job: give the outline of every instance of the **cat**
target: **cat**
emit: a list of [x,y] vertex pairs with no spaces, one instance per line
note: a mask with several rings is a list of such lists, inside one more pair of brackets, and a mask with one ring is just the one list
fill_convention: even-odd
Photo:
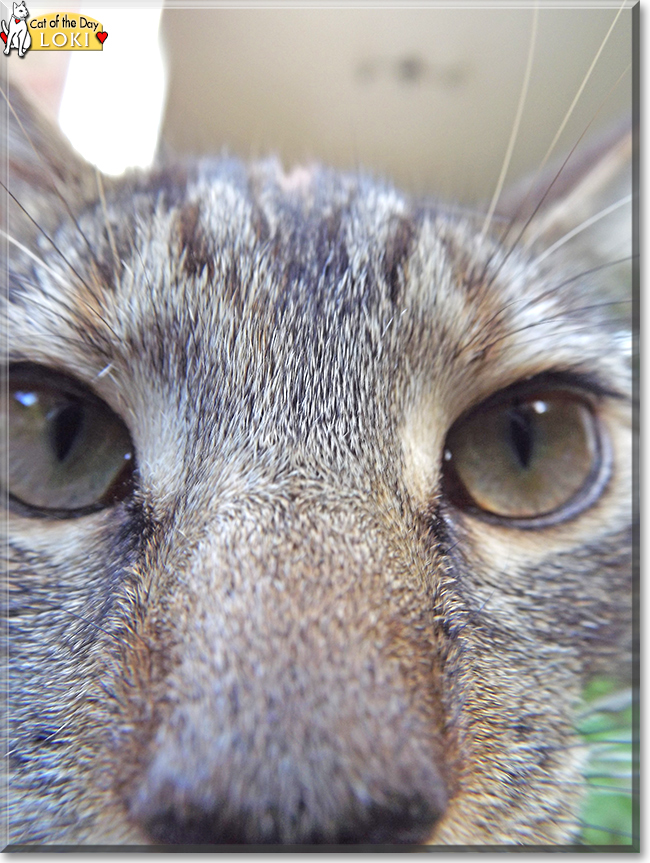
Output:
[[630,676],[632,403],[629,320],[631,231],[630,208],[616,207],[588,233],[578,225],[622,198],[630,188],[630,130],[601,145],[536,197],[515,196],[509,221],[413,200],[375,179],[312,167],[285,172],[275,159],[246,165],[229,158],[170,164],[115,179],[101,176],[15,91],[8,107],[7,292],[4,303],[9,389],[4,409],[8,533],[9,721],[8,841],[13,845],[430,844],[454,846],[561,845],[577,841],[585,753],[574,726],[584,680],[593,673]]
[[24,2],[19,3],[13,2],[13,9],[8,28],[6,23],[3,19],[0,25],[2,33],[2,38],[5,43],[4,54],[9,55],[12,47],[18,50],[19,57],[23,58],[26,52],[31,46],[31,36],[28,29],[26,19],[29,13]]

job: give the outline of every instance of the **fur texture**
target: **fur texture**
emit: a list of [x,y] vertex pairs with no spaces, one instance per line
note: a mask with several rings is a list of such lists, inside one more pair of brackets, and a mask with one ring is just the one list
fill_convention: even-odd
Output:
[[[585,247],[582,234],[545,257],[544,249],[580,222],[568,203],[572,193],[594,214],[629,180],[629,135],[604,152],[564,196],[545,205],[516,245],[500,241],[502,222],[482,237],[482,218],[411,200],[375,180],[311,168],[285,175],[277,162],[206,161],[103,181],[16,97],[9,115],[8,323],[10,368],[53,370],[89,389],[122,420],[132,438],[137,465],[132,492],[113,505],[72,518],[42,515],[9,503],[10,842],[30,844],[408,842],[461,845],[570,843],[576,834],[584,756],[574,730],[574,712],[586,676],[595,671],[628,672],[630,627],[631,417],[629,332],[615,305],[628,299],[630,254],[629,208],[610,225],[611,248]],[[445,440],[454,422],[500,391],[530,382],[578,391],[595,415],[612,462],[604,488],[588,507],[556,522],[514,526],[455,505],[443,482]]]

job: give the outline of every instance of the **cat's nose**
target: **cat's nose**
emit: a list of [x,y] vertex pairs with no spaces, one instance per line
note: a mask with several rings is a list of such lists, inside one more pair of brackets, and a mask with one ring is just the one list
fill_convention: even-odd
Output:
[[171,654],[156,726],[141,728],[146,737],[126,796],[131,818],[157,843],[208,844],[417,843],[427,839],[454,790],[454,740],[448,740],[442,698],[442,669],[426,581],[415,579],[406,564],[377,527],[359,524],[355,540],[347,513],[336,529],[336,550],[332,550],[332,523],[327,524],[329,536],[320,536],[317,515],[311,509],[301,540],[262,532],[247,544],[247,566],[241,566],[240,544],[214,539],[214,546],[197,550],[193,586],[175,594],[165,619],[185,624],[169,637],[178,645]]
[[272,844],[282,843],[291,844],[416,844],[425,842],[444,807],[442,799],[437,802],[415,795],[395,798],[382,805],[351,807],[346,812],[340,812],[336,824],[318,826],[313,824],[301,830],[299,826],[301,812],[296,812],[294,828],[278,821],[278,813],[269,812],[255,816],[243,814],[228,817],[219,807],[213,811],[204,811],[199,807],[189,807],[184,811],[162,809],[151,815],[145,826],[153,844],[195,845]]
[[[285,712],[276,731],[270,728],[251,733],[242,726],[214,728],[214,746],[210,753],[198,722],[179,730],[175,743],[159,738],[159,748],[132,798],[131,815],[155,844],[344,844],[423,843],[446,808],[448,796],[445,759],[432,730],[423,726],[408,704],[400,704],[386,720],[387,729],[351,710],[339,727],[326,718],[329,729],[299,717],[292,728]],[[388,743],[386,731],[394,738]],[[190,719],[186,712],[181,721]],[[206,753],[201,759],[196,752]]]
[[450,768],[434,691],[419,701],[402,679],[391,679],[391,668],[362,667],[352,659],[353,678],[343,681],[331,679],[317,668],[283,670],[286,677],[295,672],[282,694],[280,680],[217,681],[212,682],[213,696],[177,705],[151,741],[152,759],[139,776],[130,798],[130,816],[155,844],[372,844],[425,842],[448,805]]

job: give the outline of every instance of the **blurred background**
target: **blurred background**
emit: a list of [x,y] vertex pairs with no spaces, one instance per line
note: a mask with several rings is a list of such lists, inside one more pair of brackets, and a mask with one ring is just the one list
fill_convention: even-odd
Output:
[[[287,164],[314,159],[343,168],[366,167],[395,181],[400,187],[419,192],[434,192],[465,201],[490,196],[499,173],[515,118],[530,49],[534,8],[465,8],[458,2],[453,8],[255,9],[164,10],[161,32],[169,65],[169,90],[163,126],[164,137],[175,149],[205,152],[224,142],[236,153],[257,155],[276,150]],[[611,8],[541,8],[539,12],[529,85],[510,173],[515,178],[539,163],[561,123],[619,9]],[[601,108],[592,131],[596,132],[631,109],[631,80],[631,13],[619,15],[559,145],[567,150]],[[606,100],[608,93],[623,73],[623,79]]]
[[[581,95],[554,149],[557,155],[567,152],[590,123],[589,138],[631,113],[631,4],[607,3],[580,8],[541,6],[536,19],[534,5],[492,9],[489,3],[455,4],[453,8],[226,8],[190,8],[179,3],[130,5],[113,2],[109,8],[81,4],[81,10],[101,21],[109,35],[102,52],[32,52],[22,61],[12,56],[8,71],[22,80],[34,76],[36,89],[51,114],[59,111],[58,93],[63,93],[60,121],[77,148],[107,171],[117,173],[130,164],[145,164],[152,158],[160,127],[166,148],[177,153],[214,153],[223,149],[246,158],[276,153],[287,165],[315,160],[346,169],[364,168],[409,190],[472,202],[489,199],[501,172],[529,63],[529,83],[507,178],[516,179],[539,165],[581,87]],[[28,4],[32,17],[47,10],[80,9],[79,4]],[[63,92],[65,67],[70,76]]]

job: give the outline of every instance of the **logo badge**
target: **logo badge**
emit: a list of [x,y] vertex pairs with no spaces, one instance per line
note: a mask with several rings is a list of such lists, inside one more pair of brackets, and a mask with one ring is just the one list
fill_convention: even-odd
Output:
[[32,42],[31,36],[28,27],[27,20],[29,13],[25,4],[24,0],[19,3],[13,2],[13,8],[12,15],[7,24],[3,19],[0,25],[0,37],[5,42],[4,54],[8,56],[12,49],[16,49],[20,58],[24,57],[26,52],[30,49]]
[[4,54],[9,55],[12,49],[17,49],[19,57],[23,58],[28,50],[64,50],[101,51],[108,35],[100,22],[87,16],[64,13],[51,14],[30,18],[25,2],[13,3],[13,12],[8,22],[2,21],[0,25],[0,37],[5,44]]

